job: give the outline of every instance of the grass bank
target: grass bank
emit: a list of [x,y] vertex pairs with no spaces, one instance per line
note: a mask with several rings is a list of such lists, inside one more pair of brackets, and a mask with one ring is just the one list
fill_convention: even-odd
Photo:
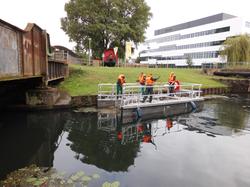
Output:
[[175,72],[177,79],[182,83],[188,82],[191,83],[199,83],[203,85],[203,88],[225,87],[226,86],[219,82],[218,81],[212,80],[212,76],[205,75],[198,69],[187,69],[155,68],[136,68],[106,67],[92,67],[76,65],[70,65],[70,76],[58,86],[62,89],[66,91],[73,96],[84,95],[92,95],[97,94],[97,89],[98,89],[97,85],[100,83],[115,83],[119,74],[121,73],[125,74],[126,78],[126,82],[130,82],[132,83],[136,81],[140,72],[148,73],[152,73],[154,77],[160,76],[159,82],[167,82],[168,78],[170,72]]

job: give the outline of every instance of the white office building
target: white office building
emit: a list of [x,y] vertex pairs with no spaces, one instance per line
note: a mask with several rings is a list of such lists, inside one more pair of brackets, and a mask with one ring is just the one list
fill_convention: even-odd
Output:
[[142,64],[164,64],[164,66],[175,66],[179,67],[183,66],[187,66],[187,58],[191,58],[194,66],[201,66],[204,64],[217,64],[226,63],[226,59],[221,57],[218,52],[222,49],[222,44],[226,39],[228,37],[248,33],[250,33],[250,22],[238,17],[224,13],[220,13],[215,15],[176,25],[169,27],[164,28],[157,30],[155,30],[154,35],[151,39],[149,39],[143,44],[143,48],[140,52],[140,59]]

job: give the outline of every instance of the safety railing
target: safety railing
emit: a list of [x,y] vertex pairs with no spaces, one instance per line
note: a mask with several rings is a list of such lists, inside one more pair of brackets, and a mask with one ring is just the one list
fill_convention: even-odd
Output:
[[121,102],[120,106],[122,107],[127,105],[134,104],[141,104],[146,96],[148,97],[152,97],[152,103],[165,101],[167,100],[174,99],[195,98],[200,97],[201,95],[201,84],[185,83],[179,85],[179,91],[175,90],[175,86],[164,83],[157,83],[150,87],[153,89],[153,94],[147,94],[146,92],[147,86],[144,86],[137,83],[127,83],[123,85],[123,93],[119,95],[116,94],[116,84],[99,84],[98,87],[98,100],[120,100]]
[[[105,83],[101,84],[98,84],[98,100],[121,100],[122,96],[123,95],[117,95],[117,91],[116,84],[112,83]],[[135,85],[139,86],[139,84],[137,83],[128,83],[124,84],[123,88],[124,90],[124,86],[133,86],[131,85],[137,86]]]

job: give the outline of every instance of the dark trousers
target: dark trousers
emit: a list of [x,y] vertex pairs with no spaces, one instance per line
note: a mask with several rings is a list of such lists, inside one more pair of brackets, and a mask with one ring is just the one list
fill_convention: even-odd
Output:
[[145,93],[145,85],[144,84],[140,84],[141,86],[141,90],[140,91],[143,96]]
[[117,95],[122,94],[123,91],[122,87],[123,86],[117,83]]
[[174,93],[174,87],[175,83],[174,82],[170,82],[172,83],[169,83],[169,93]]
[[149,95],[149,100],[150,104],[152,101],[153,87],[152,86],[148,86],[146,87],[145,96],[143,97],[143,101],[141,102],[145,102],[148,97],[149,94],[150,96]]

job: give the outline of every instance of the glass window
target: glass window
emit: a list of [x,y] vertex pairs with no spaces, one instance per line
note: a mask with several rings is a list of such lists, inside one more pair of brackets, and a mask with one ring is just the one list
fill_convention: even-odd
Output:
[[250,22],[246,21],[245,26],[249,28],[250,28]]

